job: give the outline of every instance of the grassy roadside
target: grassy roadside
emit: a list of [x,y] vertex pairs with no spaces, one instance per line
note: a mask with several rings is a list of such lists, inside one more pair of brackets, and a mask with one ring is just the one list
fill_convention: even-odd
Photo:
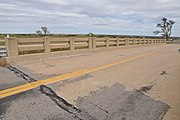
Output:
[[[121,38],[128,37],[132,38],[130,37],[143,38],[141,37],[155,38],[153,37],[158,38],[156,37],[163,38],[160,36],[148,36],[132,35],[120,35],[104,34],[97,34],[89,35],[89,33],[87,34],[49,34],[45,35],[43,34],[39,35],[35,34],[9,34],[10,37],[26,38],[32,38],[43,37],[47,36],[52,37],[56,37],[54,38],[59,37],[83,37],[81,38],[86,37],[99,37],[97,38],[107,37],[114,38],[119,37]],[[6,36],[6,34],[1,34],[0,32],[0,38],[5,38]]]
[[4,46],[5,45],[5,41],[2,39],[0,39],[0,46]]

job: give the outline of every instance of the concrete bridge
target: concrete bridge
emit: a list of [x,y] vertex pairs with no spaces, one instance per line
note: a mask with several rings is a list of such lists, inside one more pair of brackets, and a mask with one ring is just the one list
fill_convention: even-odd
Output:
[[38,59],[52,57],[62,55],[70,55],[78,53],[86,53],[94,51],[105,51],[105,50],[121,48],[125,47],[140,46],[148,45],[165,44],[167,40],[160,38],[156,37],[156,38],[136,37],[111,38],[107,37],[101,38],[91,37],[79,38],[75,37],[55,38],[48,37],[36,38],[24,38],[8,37],[5,39],[8,59],[10,61],[16,61],[30,59]]
[[[72,119],[73,120],[113,120],[117,119],[124,120],[131,120],[135,119],[144,120],[175,120],[180,118],[180,93],[179,95],[180,87],[180,52],[179,54],[180,44],[166,44],[160,40],[160,43],[154,42],[142,38],[134,43],[126,42],[131,38],[125,38],[122,46],[115,46],[121,42],[114,41],[114,46],[110,45],[111,38],[104,38],[102,43],[105,48],[99,47],[93,48],[93,42],[85,42],[87,48],[78,50],[70,47],[68,51],[62,51],[46,53],[48,47],[41,47],[44,49],[43,53],[36,53],[31,55],[27,52],[22,55],[21,50],[30,50],[29,46],[25,48],[21,46],[21,40],[20,38],[16,45],[16,52],[9,52],[13,49],[9,47],[15,42],[9,41],[8,56],[7,58],[10,62],[10,66],[0,68],[0,119],[5,120],[19,119],[20,120],[57,120],[61,119],[66,120]],[[67,45],[73,46],[71,42],[72,38],[67,38],[70,39]],[[57,43],[53,43],[54,45],[50,45],[52,49]],[[78,46],[79,42],[74,44]],[[92,40],[92,38],[85,38],[87,39]],[[48,55],[52,57],[47,57]]]

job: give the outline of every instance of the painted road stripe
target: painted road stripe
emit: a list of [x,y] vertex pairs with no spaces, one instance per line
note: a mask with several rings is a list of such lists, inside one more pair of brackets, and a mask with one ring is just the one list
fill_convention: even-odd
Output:
[[15,87],[3,90],[0,91],[0,98],[3,98],[13,95],[29,90],[33,89],[41,85],[45,85],[53,83],[67,79],[74,77],[76,77],[80,75],[96,71],[103,69],[119,64],[134,60],[142,57],[154,54],[158,52],[159,51],[154,51],[152,52],[146,53],[141,55],[125,59],[117,62],[102,66],[94,68],[87,70],[83,70],[67,74],[58,76],[51,78],[43,80],[39,80],[31,83],[29,83]]

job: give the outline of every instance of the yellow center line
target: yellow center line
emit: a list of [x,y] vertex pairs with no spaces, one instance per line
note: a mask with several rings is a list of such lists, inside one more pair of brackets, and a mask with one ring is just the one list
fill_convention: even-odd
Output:
[[43,80],[39,80],[35,82],[24,84],[16,87],[10,88],[3,90],[0,91],[0,99],[3,98],[13,95],[29,90],[33,89],[41,85],[45,85],[53,83],[67,79],[78,76],[84,74],[96,71],[103,69],[119,64],[134,60],[142,57],[154,54],[158,52],[159,51],[154,51],[152,52],[146,53],[144,54],[129,58],[116,62],[106,65],[94,68],[87,70],[83,70],[67,74],[58,76],[51,78]]

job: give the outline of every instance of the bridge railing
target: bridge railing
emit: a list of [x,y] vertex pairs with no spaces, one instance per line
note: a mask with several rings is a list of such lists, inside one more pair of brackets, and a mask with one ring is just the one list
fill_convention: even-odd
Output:
[[0,39],[0,57],[5,57],[6,55],[5,40],[1,38]]
[[5,43],[8,57],[17,56],[21,56],[27,54],[33,54],[42,53],[47,54],[55,52],[63,52],[65,51],[70,52],[74,52],[80,50],[88,50],[105,48],[109,48],[125,46],[131,46],[155,44],[159,44],[166,43],[165,39],[159,38],[144,38],[146,37],[138,38],[131,38],[127,37],[121,38],[108,38],[110,37],[98,38],[94,37],[80,38],[73,37],[57,38],[46,37],[38,38],[22,38],[12,37],[8,37],[6,38],[5,39]]

